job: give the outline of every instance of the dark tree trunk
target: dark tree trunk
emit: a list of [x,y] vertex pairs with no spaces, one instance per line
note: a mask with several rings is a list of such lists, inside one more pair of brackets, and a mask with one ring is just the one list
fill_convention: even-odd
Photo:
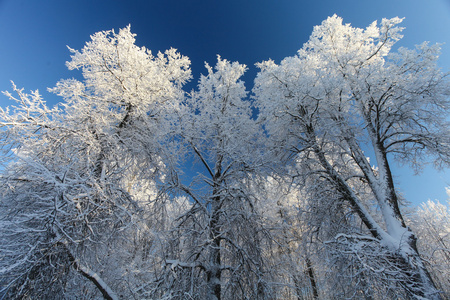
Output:
[[306,272],[310,282],[313,294],[314,299],[318,299],[319,298],[318,291],[317,283],[316,282],[314,273],[311,261],[310,261],[309,257],[306,257],[306,264],[307,268]]

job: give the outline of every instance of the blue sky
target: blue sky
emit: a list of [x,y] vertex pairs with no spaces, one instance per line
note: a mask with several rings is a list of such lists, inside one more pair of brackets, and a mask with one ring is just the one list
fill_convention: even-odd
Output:
[[[450,71],[450,0],[403,0],[355,1],[317,0],[313,1],[289,0],[228,0],[224,1],[174,0],[121,1],[117,0],[100,1],[88,0],[67,1],[61,0],[0,0],[0,91],[11,90],[10,80],[27,90],[39,89],[50,105],[56,104],[60,99],[46,92],[46,87],[53,87],[60,78],[80,77],[78,72],[66,70],[65,64],[70,54],[65,45],[80,50],[91,34],[101,30],[118,29],[131,24],[132,32],[137,33],[137,44],[148,48],[155,52],[173,47],[191,59],[194,78],[188,89],[194,88],[201,72],[205,72],[204,61],[214,65],[217,53],[227,60],[236,60],[249,66],[249,70],[244,78],[250,91],[256,72],[255,63],[271,58],[278,62],[285,57],[294,55],[311,34],[313,26],[318,25],[329,16],[336,14],[344,18],[344,22],[359,27],[366,27],[373,21],[397,16],[404,17],[405,37],[398,45],[410,48],[424,41],[444,43],[440,63],[441,68],[446,72]],[[450,170],[438,173],[429,167],[417,177],[409,169],[396,167],[394,171],[401,190],[408,201],[417,204],[430,198],[445,201],[446,197],[444,187],[450,185]],[[10,104],[5,96],[0,95],[0,106],[4,107]]]

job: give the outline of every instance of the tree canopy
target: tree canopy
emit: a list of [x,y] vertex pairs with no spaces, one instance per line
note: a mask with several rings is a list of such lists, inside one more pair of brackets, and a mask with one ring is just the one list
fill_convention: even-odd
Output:
[[444,265],[449,265],[449,233],[435,228],[447,225],[448,209],[432,202],[414,212],[405,205],[396,188],[391,166],[395,160],[419,170],[429,160],[441,169],[450,166],[449,81],[437,66],[440,46],[423,43],[412,50],[394,47],[402,37],[401,18],[385,19],[364,29],[354,28],[335,15],[315,27],[310,38],[294,56],[287,57],[278,64],[271,60],[258,63],[259,70],[251,94],[241,79],[247,66],[218,57],[214,68],[205,62],[207,74],[200,77],[196,90],[187,92],[182,88],[191,79],[190,60],[173,48],[154,55],[148,49],[136,46],[130,27],[95,33],[80,51],[72,49],[67,68],[81,70],[83,80],[60,80],[51,91],[63,99],[60,105],[49,108],[38,92],[27,93],[13,85],[14,94],[4,92],[16,104],[0,111],[0,143],[2,151],[0,233],[0,296],[4,299],[60,298],[151,299],[381,299],[448,299],[450,287]]

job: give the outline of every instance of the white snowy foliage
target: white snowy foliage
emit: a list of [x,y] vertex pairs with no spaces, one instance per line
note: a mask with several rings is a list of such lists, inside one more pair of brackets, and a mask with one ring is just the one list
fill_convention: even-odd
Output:
[[[295,56],[283,59],[279,65],[271,61],[258,64],[261,70],[257,76],[254,89],[256,106],[260,111],[259,121],[263,122],[272,140],[271,147],[277,149],[285,157],[296,157],[295,162],[303,164],[303,176],[319,173],[336,192],[337,200],[347,203],[379,242],[380,246],[397,255],[418,275],[418,287],[408,283],[409,292],[417,296],[426,294],[430,297],[438,297],[415,248],[415,236],[406,226],[401,213],[387,154],[392,153],[399,159],[419,168],[424,155],[435,155],[437,165],[449,165],[450,132],[446,118],[449,107],[448,94],[448,81],[436,66],[438,46],[421,45],[414,51],[401,50],[391,55],[392,46],[401,38],[401,29],[396,25],[402,21],[398,18],[382,21],[379,27],[375,22],[365,29],[354,28],[347,24],[343,24],[341,18],[333,16],[314,28],[310,38]],[[372,210],[366,205],[367,197],[375,199],[382,219],[377,218]],[[375,170],[362,150],[369,146],[377,161]],[[328,197],[321,185],[316,187],[319,196]],[[356,187],[362,184],[366,187],[363,195]],[[355,186],[354,179],[359,179],[360,183]]]
[[[447,296],[450,292],[450,281],[447,279],[450,278],[450,196],[446,204],[441,203],[438,201],[433,201],[429,200],[417,208],[415,212],[411,215],[410,220],[411,225],[417,233],[418,239],[418,247],[421,254],[427,263],[429,271],[431,275],[437,284],[438,288],[442,290]],[[447,194],[450,188],[446,188]]]
[[[137,280],[136,276],[117,277],[119,273],[130,274],[120,259],[126,251],[147,253],[151,239],[161,239],[149,232],[159,232],[157,228],[148,229],[141,219],[155,216],[142,211],[160,195],[155,190],[155,182],[164,179],[161,145],[171,128],[171,118],[183,97],[182,85],[190,78],[189,60],[172,49],[153,57],[148,49],[136,47],[134,36],[128,26],[117,34],[113,31],[101,32],[93,35],[81,52],[71,50],[74,54],[68,65],[69,69],[81,68],[84,80],[82,82],[72,79],[60,81],[51,91],[62,97],[65,103],[50,110],[37,92],[27,94],[13,86],[18,98],[6,92],[7,97],[19,103],[11,110],[1,110],[1,141],[3,149],[10,158],[1,178],[3,195],[1,205],[6,211],[2,222],[2,252],[1,269],[3,278],[8,278],[17,295],[39,295],[39,285],[45,285],[46,280],[64,282],[64,276],[73,276],[73,271],[77,271],[92,282],[104,296],[116,297],[109,284],[113,284],[124,293],[126,280]],[[53,284],[53,288],[43,292],[49,297],[65,285]],[[109,267],[118,272],[101,279],[99,274]],[[42,262],[47,260],[54,261],[57,267]],[[43,282],[33,280],[33,276],[39,276]],[[61,271],[71,266],[75,268],[71,271]],[[22,249],[15,253],[12,249]],[[128,234],[131,239],[124,239]]]
[[[214,299],[384,298],[391,297],[441,299],[438,290],[449,293],[448,207],[431,201],[419,208],[410,222],[420,240],[406,224],[390,167],[391,157],[420,169],[424,160],[432,156],[438,168],[450,165],[450,136],[448,120],[450,86],[447,78],[438,68],[439,45],[422,44],[412,50],[392,48],[403,37],[400,17],[374,22],[364,29],[354,28],[335,15],[315,27],[309,39],[296,54],[277,63],[271,60],[256,64],[259,68],[250,99],[242,78],[247,66],[218,57],[214,68],[205,62],[207,73],[200,77],[197,89],[187,95],[182,86],[191,79],[190,60],[173,49],[154,55],[148,48],[138,46],[130,27],[95,33],[81,50],[69,49],[72,55],[67,68],[81,71],[82,79],[61,80],[50,91],[60,96],[64,102],[50,109],[37,90],[28,94],[13,84],[14,94],[3,93],[16,104],[0,111],[0,146],[2,150],[0,184],[0,297],[83,298]],[[371,162],[365,152],[375,155]]]

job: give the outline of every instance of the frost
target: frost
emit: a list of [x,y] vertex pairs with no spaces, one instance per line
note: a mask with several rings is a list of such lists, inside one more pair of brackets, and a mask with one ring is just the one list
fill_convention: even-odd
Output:
[[[354,28],[335,15],[315,27],[310,38],[296,54],[277,63],[271,60],[260,63],[250,99],[242,78],[248,66],[218,56],[215,65],[205,64],[205,74],[200,76],[197,88],[187,94],[182,87],[191,78],[190,61],[174,48],[154,54],[146,48],[136,46],[131,27],[95,33],[81,50],[72,49],[67,68],[81,72],[82,80],[68,79],[59,81],[50,91],[62,98],[62,104],[50,109],[37,90],[27,93],[13,85],[13,93],[4,93],[15,105],[0,111],[0,143],[3,153],[0,180],[0,291],[1,297],[49,298],[166,299],[245,299],[354,298],[381,299],[396,297],[440,299],[438,286],[448,293],[448,208],[437,202],[429,202],[415,212],[408,212],[397,195],[391,159],[410,164],[419,171],[425,158],[433,157],[437,167],[449,166],[450,140],[448,128],[449,90],[448,77],[437,69],[439,45],[422,44],[411,50],[401,48],[393,53],[393,47],[402,37],[401,18],[384,19],[365,28]],[[368,146],[376,161],[371,162],[364,152]],[[260,112],[256,120],[252,111]]]

